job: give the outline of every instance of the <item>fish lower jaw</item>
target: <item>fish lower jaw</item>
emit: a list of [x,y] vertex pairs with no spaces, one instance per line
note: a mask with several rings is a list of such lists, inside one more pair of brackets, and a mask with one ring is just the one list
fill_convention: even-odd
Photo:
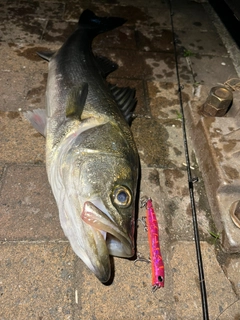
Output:
[[133,247],[129,245],[124,244],[112,235],[111,234],[107,234],[106,240],[106,244],[110,255],[118,257],[127,258],[131,258],[134,254],[135,252]]
[[106,242],[107,247],[110,255],[128,258],[132,257],[134,254],[134,247],[130,239],[127,234],[119,229],[115,222],[110,219],[107,215],[98,208],[90,201],[86,201],[81,215],[82,220],[87,224],[92,227],[94,233],[100,232]]
[[120,257],[130,257],[133,255],[129,252],[132,250],[126,250],[123,244],[117,239],[112,235],[102,230],[97,230],[102,234],[103,238],[106,242],[106,245],[109,252],[109,255]]

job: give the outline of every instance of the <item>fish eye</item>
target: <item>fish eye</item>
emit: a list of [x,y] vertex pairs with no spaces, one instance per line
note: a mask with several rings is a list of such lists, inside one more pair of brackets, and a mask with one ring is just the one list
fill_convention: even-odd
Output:
[[131,204],[132,198],[131,193],[127,187],[123,186],[118,186],[114,189],[113,196],[113,202],[117,205],[121,207],[127,207]]

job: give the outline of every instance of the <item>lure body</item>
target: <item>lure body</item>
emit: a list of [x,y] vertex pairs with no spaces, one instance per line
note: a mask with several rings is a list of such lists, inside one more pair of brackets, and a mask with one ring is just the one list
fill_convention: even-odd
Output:
[[150,251],[151,262],[152,270],[152,291],[156,291],[159,287],[164,287],[164,265],[160,249],[158,224],[152,203],[152,199],[148,199],[146,204],[147,212],[146,223],[147,221],[148,236]]

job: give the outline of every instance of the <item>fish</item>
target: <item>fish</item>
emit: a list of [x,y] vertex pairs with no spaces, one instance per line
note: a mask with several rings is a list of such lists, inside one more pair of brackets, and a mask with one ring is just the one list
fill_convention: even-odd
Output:
[[95,275],[103,283],[107,283],[112,275],[112,265],[110,256],[129,258],[135,254],[135,244],[134,240],[137,188],[139,176],[139,156],[130,126],[133,110],[136,104],[135,89],[127,87],[122,88],[107,82],[106,78],[108,74],[116,70],[117,64],[104,57],[95,55],[92,49],[93,39],[99,34],[119,27],[127,20],[116,17],[99,17],[87,8],[80,16],[76,29],[57,52],[38,52],[40,56],[49,62],[46,95],[46,109],[38,109],[31,111],[27,111],[24,115],[38,132],[46,137],[46,167],[48,178],[58,209],[61,226],[75,253]]

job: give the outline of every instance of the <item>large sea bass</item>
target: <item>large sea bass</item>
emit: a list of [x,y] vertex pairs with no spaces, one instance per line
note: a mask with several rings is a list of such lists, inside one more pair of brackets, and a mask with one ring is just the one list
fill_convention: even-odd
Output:
[[80,17],[77,30],[73,33],[58,51],[51,55],[42,53],[40,55],[49,61],[49,71],[46,94],[47,105],[46,110],[36,110],[24,114],[37,130],[46,136],[46,164],[48,177],[59,211],[61,225],[75,252],[94,273],[101,282],[107,282],[111,274],[111,269],[109,255],[124,257],[131,257],[134,253],[135,205],[139,163],[138,154],[128,122],[131,117],[131,112],[135,105],[134,90],[127,88],[120,88],[108,84],[105,79],[107,75],[115,69],[116,65],[105,58],[93,56],[91,48],[93,38],[100,33],[116,28],[124,23],[124,19],[112,17],[99,17],[89,10],[85,10]]

